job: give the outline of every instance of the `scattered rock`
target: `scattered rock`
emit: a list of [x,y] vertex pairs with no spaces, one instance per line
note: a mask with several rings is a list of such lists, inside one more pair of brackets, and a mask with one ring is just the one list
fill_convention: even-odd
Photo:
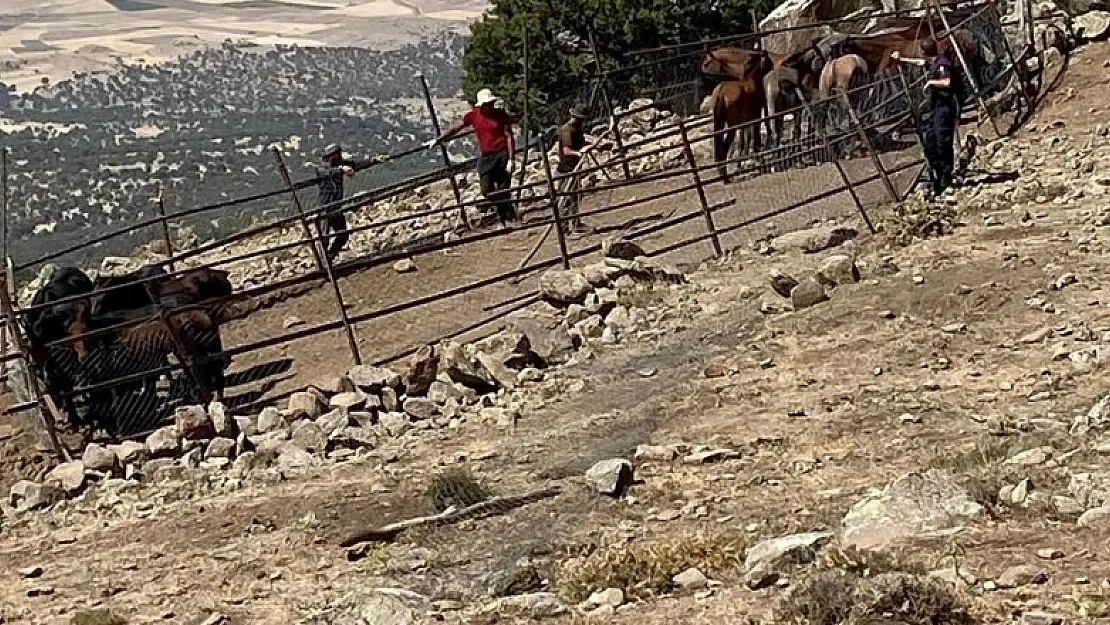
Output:
[[[327,400],[318,392],[313,389],[309,389],[308,391],[296,392],[290,395],[287,409],[293,419],[304,417],[310,419],[318,418],[324,412],[327,407]],[[353,381],[356,379],[351,377]]]
[[85,471],[85,465],[80,459],[75,461],[62,463],[54,467],[46,474],[45,481],[50,484],[60,487],[62,491],[69,495],[73,495],[80,492],[84,487],[86,478]]
[[1030,466],[1043,464],[1051,458],[1053,450],[1051,447],[1043,446],[1020,452],[1011,457],[1003,463],[1007,465],[1024,466]]
[[109,609],[101,608],[100,609],[76,611],[73,615],[70,622],[71,625],[127,625],[127,620],[123,617],[116,614]]
[[1092,528],[1105,528],[1110,527],[1110,506],[1103,506],[1089,509],[1082,513],[1077,521],[1077,525],[1081,527]]
[[303,625],[413,625],[433,608],[427,597],[406,590],[385,588],[377,588],[369,591],[356,591],[347,595],[338,602],[305,621]]
[[798,285],[798,281],[791,277],[776,271],[776,273],[771,276],[770,283],[773,290],[779,295],[784,298],[790,298],[792,290]]
[[283,329],[291,329],[299,326],[304,325],[304,320],[296,316],[287,316],[283,321]]
[[858,235],[858,231],[852,228],[837,226],[822,226],[808,229],[785,233],[775,238],[771,244],[776,250],[784,251],[790,249],[797,249],[807,253],[816,253],[842,244]]
[[813,278],[805,278],[792,289],[790,295],[791,302],[795,310],[801,310],[815,305],[828,300],[824,287]]
[[221,458],[230,459],[234,457],[236,448],[236,440],[224,437],[217,437],[210,441],[205,452],[205,459]]
[[44,509],[64,499],[64,494],[62,490],[52,484],[35,482],[27,480],[21,480],[13,485],[10,489],[9,498],[9,505],[19,511]]
[[578,270],[549,269],[540,276],[539,285],[541,296],[550,303],[560,306],[566,306],[573,303],[582,304],[587,294],[592,290],[592,286]]
[[330,397],[328,402],[330,407],[343,410],[351,410],[356,411],[364,407],[367,401],[367,395],[360,391],[352,391],[337,394]]
[[1021,621],[1021,625],[1071,625],[1072,622],[1068,616],[1040,611],[1027,611],[1022,614]]
[[745,556],[745,568],[749,577],[749,586],[757,578],[766,578],[769,574],[779,573],[784,567],[810,563],[816,558],[817,552],[833,538],[832,532],[810,532],[785,536],[761,541],[747,550]]
[[273,407],[266,407],[259,414],[256,427],[260,433],[267,433],[277,431],[285,426],[285,421],[279,410]]
[[133,441],[125,441],[121,443],[110,447],[118,458],[119,462],[125,465],[130,464],[141,464],[150,458],[150,450],[146,444]]
[[322,453],[326,450],[327,440],[327,435],[320,426],[313,422],[305,421],[295,426],[290,433],[290,443],[295,446],[303,450],[316,453]]
[[708,586],[708,579],[701,571],[696,568],[690,568],[672,577],[672,582],[681,589],[690,591],[703,589]]
[[859,282],[860,274],[854,258],[848,255],[838,254],[827,258],[821,266],[816,275],[816,279],[830,288],[847,284]]
[[480,393],[491,392],[497,389],[497,384],[485,369],[472,361],[467,356],[463,347],[453,341],[445,341],[439,346],[440,360],[440,370],[446,374],[452,381],[475,390]]
[[948,475],[936,470],[930,470],[923,473],[909,473],[896,479],[880,492],[874,492],[852,506],[844,518],[841,540],[845,545],[860,549],[880,549],[900,541],[932,532],[951,529],[961,523],[981,517],[985,514],[984,508]]
[[488,614],[499,614],[536,619],[555,617],[565,613],[569,610],[554,593],[538,592],[529,594],[504,597],[485,605],[482,611]]
[[1048,574],[1042,569],[1033,565],[1018,565],[1006,569],[995,581],[995,585],[1001,589],[1005,589],[1016,588],[1032,584],[1041,584],[1048,580]]
[[484,352],[478,351],[475,355],[475,359],[478,363],[495,382],[502,388],[509,390],[515,389],[517,381],[517,377],[516,373],[507,367],[500,361],[490,356]]
[[422,420],[431,418],[438,413],[438,408],[435,403],[426,398],[411,397],[405,399],[402,405],[402,410],[416,420]]
[[216,436],[216,430],[213,422],[203,407],[193,405],[176,408],[174,416],[177,437],[188,441],[203,440],[208,440]]
[[82,456],[82,461],[86,469],[110,474],[118,472],[121,468],[120,461],[115,452],[103,446],[96,444],[89,444],[86,448]]
[[575,346],[567,331],[565,326],[560,327],[557,321],[553,319],[545,322],[540,314],[527,311],[520,311],[509,316],[508,321],[509,326],[522,332],[528,339],[531,351],[535,354],[547,365],[551,365],[564,363],[574,351]]
[[602,243],[602,253],[604,257],[627,260],[633,260],[639,257],[645,256],[644,250],[637,244],[631,241],[621,238],[606,238]]
[[615,458],[597,463],[586,472],[586,479],[599,494],[617,497],[621,497],[633,481],[634,477],[633,465],[627,459]]
[[235,418],[228,414],[226,407],[220,402],[214,401],[209,404],[207,412],[215,430],[215,435],[228,438],[235,438],[239,433],[238,423]]
[[623,590],[619,588],[609,588],[607,589],[595,592],[585,601],[587,607],[594,608],[604,606],[615,608],[619,607],[625,603],[625,595]]
[[407,273],[416,271],[417,269],[415,262],[411,259],[402,259],[397,261],[393,265],[393,270],[398,273]]
[[1103,39],[1110,30],[1110,13],[1096,10],[1087,12],[1074,18],[1073,25],[1077,36],[1087,41],[1094,41]]
[[674,447],[646,445],[639,445],[635,452],[634,459],[642,461],[655,461],[668,462],[676,460],[678,453]]
[[524,594],[540,590],[543,586],[543,581],[535,567],[530,564],[521,564],[513,563],[508,566],[491,572],[484,577],[483,581],[488,595],[495,598]]
[[401,387],[401,376],[390,369],[369,365],[357,365],[349,370],[347,377],[357,389],[370,393],[375,393],[385,387],[390,387],[396,389]]
[[294,444],[290,443],[283,446],[280,451],[277,458],[277,466],[283,472],[307,468],[319,464],[318,458]]

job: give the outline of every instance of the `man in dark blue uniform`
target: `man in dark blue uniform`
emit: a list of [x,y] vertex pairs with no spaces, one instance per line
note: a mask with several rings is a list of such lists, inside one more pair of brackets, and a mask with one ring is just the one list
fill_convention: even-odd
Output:
[[954,152],[953,147],[960,106],[958,94],[960,90],[959,78],[954,71],[950,59],[938,53],[936,41],[931,38],[921,41],[921,49],[925,59],[904,58],[896,51],[890,55],[894,60],[926,67],[927,77],[925,88],[928,94],[929,110],[924,129],[924,152],[933,174],[933,195],[939,195],[951,185],[954,165]]

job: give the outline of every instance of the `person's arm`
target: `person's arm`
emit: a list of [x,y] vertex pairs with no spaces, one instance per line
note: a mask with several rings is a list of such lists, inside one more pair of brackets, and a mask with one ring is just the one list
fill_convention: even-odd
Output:
[[571,139],[571,130],[565,126],[560,129],[559,144],[560,148],[559,157],[576,157],[580,155],[580,152],[570,147]]
[[951,86],[951,73],[949,67],[943,63],[938,64],[935,70],[936,77],[927,80],[926,87],[947,88]]
[[470,113],[468,112],[455,124],[429,144],[429,148],[443,143],[450,140],[459,134],[465,128],[470,124]]
[[897,62],[909,64],[921,67],[925,66],[927,62],[924,58],[906,57],[902,57],[898,50],[891,52],[891,58]]
[[374,165],[384,163],[389,157],[385,155],[376,155],[372,157],[345,163],[355,169],[356,171],[368,168]]
[[514,136],[512,120],[508,118],[505,128],[507,138],[509,162],[511,162],[515,160],[516,145]]
[[353,175],[353,170],[351,170],[351,174],[346,173],[349,168],[347,165],[340,165],[335,167],[327,166],[321,166],[316,168],[317,177],[319,180],[340,178],[344,175]]

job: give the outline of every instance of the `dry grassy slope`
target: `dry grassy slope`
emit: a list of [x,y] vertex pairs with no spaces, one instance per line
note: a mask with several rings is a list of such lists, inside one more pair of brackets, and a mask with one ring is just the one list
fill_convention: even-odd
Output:
[[[1066,489],[1067,472],[1106,467],[1094,441],[1066,436],[1066,424],[1108,391],[1103,364],[1083,367],[1055,358],[1058,342],[1076,351],[1094,344],[1076,340],[1088,327],[1096,338],[1110,327],[1103,277],[1107,272],[1105,228],[1095,225],[1103,201],[1093,196],[1064,205],[998,202],[989,216],[963,207],[965,226],[951,235],[888,251],[881,237],[862,241],[862,283],[838,288],[831,301],[803,311],[762,318],[753,304],[773,267],[796,272],[817,262],[793,252],[765,257],[742,252],[695,275],[692,285],[661,294],[670,318],[663,336],[611,350],[528,391],[529,409],[514,433],[476,424],[387,447],[378,461],[329,467],[288,483],[215,493],[197,485],[170,485],[68,506],[61,511],[3,521],[0,611],[9,622],[64,623],[76,607],[108,605],[137,622],[199,622],[216,611],[233,623],[287,624],[293,616],[357,589],[386,584],[470,601],[483,573],[530,553],[564,594],[587,592],[628,576],[697,563],[724,584],[711,592],[638,602],[600,620],[611,623],[735,623],[765,614],[782,590],[744,590],[731,548],[794,531],[835,528],[848,507],[865,492],[906,471],[934,466],[956,473],[986,501],[999,486],[1030,476],[1037,494],[1029,507],[998,507],[990,520],[974,523],[948,542],[919,544],[894,558],[896,567],[927,570],[951,565],[945,554],[957,550],[961,569],[988,580],[1014,564],[1033,564],[1048,573],[1048,583],[1004,591],[966,590],[978,612],[995,623],[1037,606],[1070,614],[1106,609],[1107,534],[1083,529],[1044,503]],[[603,502],[568,480],[562,496],[500,517],[416,535],[361,562],[348,563],[334,541],[354,527],[427,511],[420,494],[437,466],[465,465],[502,493],[521,492],[543,481],[579,474],[592,463],[646,443],[726,446],[742,451],[741,458],[717,464],[642,463],[631,502]],[[1073,178],[1065,187],[1089,185],[1051,150],[1057,136],[1082,146],[1096,126],[1110,124],[1102,91],[1110,45],[1081,50],[1064,85],[1033,123],[1039,129],[1058,119],[1064,125],[1019,137],[1030,145],[1022,175],[1036,179],[1040,156]],[[1072,454],[1064,468],[1003,466],[1000,461],[1014,451],[1043,444]],[[591,543],[614,555],[631,550],[635,565],[607,569],[568,565],[570,554]],[[1016,338],[1047,326],[1057,337],[1031,345]],[[468,609],[445,614],[446,623],[483,622]],[[41,579],[22,580],[15,571],[35,564],[45,569]],[[889,255],[901,270],[892,276],[876,271],[881,257]],[[1079,279],[1058,291],[1046,287],[1066,272]],[[1025,302],[1039,290],[1057,313]],[[709,363],[726,374],[710,379],[701,374]],[[1064,557],[1042,561],[1041,549],[1057,549]],[[1017,425],[1036,419],[1039,426],[1025,432]],[[1035,402],[1028,397],[1041,388],[1050,392]],[[547,622],[572,623],[581,617],[565,616]],[[1097,163],[1095,176],[1106,175],[1107,163]]]

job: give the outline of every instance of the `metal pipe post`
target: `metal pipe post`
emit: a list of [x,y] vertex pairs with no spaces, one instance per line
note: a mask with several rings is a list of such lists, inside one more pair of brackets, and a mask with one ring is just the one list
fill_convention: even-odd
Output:
[[547,149],[541,149],[540,151],[549,191],[549,203],[553,215],[554,225],[558,240],[561,258],[564,269],[570,269],[569,256],[566,243],[566,234],[564,230],[562,218],[560,214],[558,203],[558,196],[553,176]]
[[697,193],[716,258],[723,254],[722,248],[709,205],[703,186],[696,159],[692,149],[684,120],[680,117],[678,122],[685,156],[690,166],[690,170],[693,177]]
[[[438,115],[435,108],[426,79],[422,73],[418,73],[414,76],[420,84],[435,136],[439,137],[442,133]],[[460,190],[455,172],[451,171],[449,181],[457,206],[462,203]],[[445,167],[451,168],[451,161],[445,144],[439,144],[440,154]],[[465,207],[459,207],[461,223],[471,226],[468,220]]]
[[972,73],[964,55],[944,14],[937,0],[930,0],[930,7],[934,8],[947,32],[949,41],[955,51],[964,73],[967,79],[974,90],[976,98],[980,107],[987,116],[997,136],[1001,136],[997,123],[982,97],[981,91],[977,81]]
[[877,171],[881,178],[892,201],[898,201],[899,197],[884,167],[878,154],[868,136],[866,130],[861,123],[853,106],[845,91],[840,88],[839,95],[842,103],[849,115],[853,124],[856,128],[859,136],[870,156]]
[[169,258],[170,258],[168,266],[170,272],[175,272],[173,258],[175,254],[168,226],[168,222],[164,199],[164,183],[159,180],[158,190],[156,200],[158,206],[162,228],[164,240]]
[[346,334],[355,365],[361,365],[362,361],[350,321],[347,313],[342,294],[335,277],[331,260],[326,254],[326,250],[318,249],[315,244],[319,236],[320,247],[323,247],[322,232],[314,236],[307,220],[304,216],[304,211],[281,152],[275,147],[274,152],[280,174],[288,188],[296,211],[301,215],[308,239],[313,250],[317,250],[318,256],[318,261],[321,260],[326,277],[333,290],[342,323]]

